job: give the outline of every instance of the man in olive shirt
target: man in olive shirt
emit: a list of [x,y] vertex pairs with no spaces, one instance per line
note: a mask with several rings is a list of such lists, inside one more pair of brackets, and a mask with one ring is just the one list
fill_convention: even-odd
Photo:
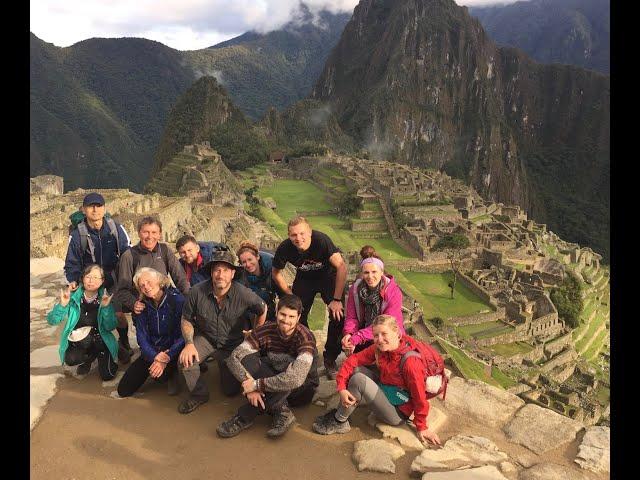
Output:
[[[235,266],[233,255],[228,251],[217,251],[209,262],[202,269],[210,275],[210,280],[202,282],[192,287],[183,306],[181,325],[185,346],[180,355],[179,360],[190,394],[189,398],[179,405],[178,411],[184,414],[189,413],[209,400],[208,388],[201,374],[199,364],[212,354],[217,359],[220,373],[221,391],[229,397],[240,392],[240,384],[229,370],[225,361],[234,349],[244,341],[244,335],[253,328],[263,324],[266,318],[267,306],[253,291],[233,281]],[[254,318],[252,326],[249,318]]]

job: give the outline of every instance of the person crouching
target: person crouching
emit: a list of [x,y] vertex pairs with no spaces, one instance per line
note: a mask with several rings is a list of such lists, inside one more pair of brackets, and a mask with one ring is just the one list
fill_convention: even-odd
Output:
[[312,332],[299,322],[302,311],[302,303],[299,297],[289,294],[281,297],[277,305],[276,322],[269,322],[253,330],[242,343],[235,349],[227,360],[227,365],[236,378],[242,382],[243,393],[248,401],[232,418],[220,424],[217,429],[218,435],[224,438],[231,437],[252,426],[255,418],[260,414],[267,413],[273,416],[272,427],[267,432],[267,437],[280,437],[295,423],[295,417],[289,407],[310,404],[319,382],[317,371],[318,356],[315,338]]
[[131,396],[141,387],[149,376],[160,381],[168,381],[168,395],[178,395],[179,377],[177,367],[178,356],[185,344],[181,334],[180,323],[184,298],[178,290],[170,286],[169,278],[157,270],[147,267],[139,268],[132,280],[141,295],[136,303],[142,303],[143,307],[138,314],[133,313],[132,317],[136,330],[136,337],[142,354],[129,367],[118,385],[118,394],[122,397]]

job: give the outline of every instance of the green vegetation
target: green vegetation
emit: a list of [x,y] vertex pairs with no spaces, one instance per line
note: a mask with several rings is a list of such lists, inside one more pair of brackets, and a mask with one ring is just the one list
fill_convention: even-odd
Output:
[[497,344],[489,347],[493,352],[497,354],[505,357],[509,357],[518,354],[525,354],[533,350],[533,346],[525,342],[513,342],[515,343],[503,344]]
[[464,338],[472,337],[476,339],[490,338],[496,336],[512,331],[514,328],[499,321],[494,321],[490,322],[486,322],[458,327],[455,328]]
[[[277,207],[275,212],[265,213],[266,208],[262,207],[262,211],[268,221],[282,237],[287,237],[286,223],[299,212],[326,212],[332,209],[332,204],[326,199],[327,195],[312,183],[306,181],[278,179],[271,185],[258,189],[257,194],[260,198],[270,197],[274,199]],[[359,251],[363,244],[371,244],[384,260],[403,259],[413,258],[385,232],[382,238],[370,238],[366,236],[355,236],[343,220],[334,215],[312,215],[307,217],[313,228],[323,232],[330,236],[336,245],[345,252],[352,251]]]
[[450,263],[453,274],[453,278],[449,285],[452,299],[454,298],[454,293],[458,274],[462,258],[462,251],[470,246],[469,238],[460,234],[452,234],[441,237],[432,248],[433,252],[444,251]]
[[450,298],[448,285],[452,279],[452,273],[434,274],[415,272],[402,272],[392,267],[384,267],[394,275],[402,287],[421,304],[426,320],[435,317],[440,317],[446,320],[451,317],[468,315],[491,310],[491,306],[485,303],[461,282],[456,283],[456,297],[454,301]]
[[561,284],[556,288],[552,289],[550,297],[557,309],[559,317],[565,321],[572,328],[578,327],[580,314],[583,309],[583,300],[581,294],[582,287],[580,282],[573,274],[567,274]]
[[310,312],[308,318],[308,323],[310,330],[321,330],[323,329],[326,316],[326,306],[320,297],[321,296],[316,296]]
[[505,389],[517,383],[502,372],[497,367],[492,367],[490,378],[485,375],[485,365],[482,363],[469,357],[465,352],[444,341],[438,341],[438,345],[448,354],[458,369],[465,378],[474,379]]

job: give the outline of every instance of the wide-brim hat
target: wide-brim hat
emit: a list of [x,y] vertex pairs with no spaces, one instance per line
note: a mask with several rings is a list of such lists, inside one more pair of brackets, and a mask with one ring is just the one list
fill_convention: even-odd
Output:
[[217,250],[213,252],[210,260],[203,266],[202,270],[206,272],[210,275],[213,265],[220,262],[228,264],[232,268],[236,269],[235,257],[231,251],[227,250]]

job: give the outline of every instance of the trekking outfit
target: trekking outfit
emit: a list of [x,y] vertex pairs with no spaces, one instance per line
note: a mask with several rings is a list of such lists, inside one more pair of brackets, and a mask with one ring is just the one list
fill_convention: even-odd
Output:
[[206,280],[210,278],[209,271],[202,271],[202,267],[210,261],[213,253],[217,249],[224,244],[216,242],[197,242],[200,248],[195,264],[195,268],[188,264],[182,259],[177,259],[184,270],[187,280],[191,286]]
[[111,380],[116,374],[118,366],[115,362],[118,352],[117,342],[111,331],[118,325],[113,306],[102,307],[100,303],[105,289],[101,286],[95,299],[87,300],[84,294],[84,289],[82,285],[72,293],[68,305],[63,307],[60,303],[55,304],[53,308],[47,315],[47,322],[51,325],[57,325],[66,318],[67,322],[61,336],[59,351],[61,362],[70,366],[79,365],[79,374],[86,374],[90,369],[91,363],[97,359],[100,376],[104,380]]
[[69,243],[64,266],[65,277],[69,283],[74,282],[80,284],[83,270],[88,265],[94,263],[100,265],[103,269],[105,274],[104,285],[111,293],[116,283],[117,264],[120,256],[130,248],[130,239],[123,226],[119,224],[109,217],[105,216],[100,230],[93,229],[83,220],[78,223],[76,227],[71,230]]
[[383,275],[378,285],[372,289],[359,277],[349,289],[344,325],[342,335],[351,334],[351,341],[355,347],[354,353],[359,352],[373,343],[372,322],[378,315],[385,314],[390,315],[395,318],[401,334],[405,334],[402,312],[402,293],[399,287],[391,275]]
[[143,248],[139,243],[129,249],[121,256],[118,268],[118,281],[115,296],[125,312],[127,311],[131,312],[139,294],[133,282],[133,277],[138,268],[145,267],[150,267],[165,275],[170,275],[175,285],[183,295],[189,291],[190,286],[187,280],[185,272],[173,253],[171,253],[167,244],[158,242],[152,251]]
[[237,415],[219,427],[217,432],[224,437],[233,436],[252,424],[255,418],[264,411],[274,416],[273,428],[266,433],[270,436],[283,435],[296,419],[288,407],[310,404],[319,382],[317,371],[317,351],[315,338],[312,332],[305,326],[298,324],[291,336],[285,338],[274,321],[256,328],[227,358],[227,366],[238,381],[243,382],[249,375],[257,381],[257,391],[265,393],[264,400],[266,409],[255,407],[248,402],[239,408]]
[[[200,363],[204,363],[211,354],[218,361],[222,394],[232,396],[240,392],[240,384],[228,369],[225,361],[234,349],[245,340],[242,331],[252,329],[251,318],[261,315],[265,309],[265,303],[249,289],[232,280],[221,306],[217,302],[213,289],[213,283],[209,274],[209,280],[195,285],[188,294],[182,312],[182,318],[192,323],[194,327],[193,343],[198,353]],[[197,362],[190,366],[182,369],[193,405],[180,413],[188,413],[209,399],[209,392]]]
[[430,346],[420,345],[418,341],[405,334],[401,338],[399,347],[395,350],[382,352],[378,351],[376,345],[372,345],[363,350],[348,357],[339,370],[336,379],[338,391],[346,389],[357,399],[357,404],[350,407],[344,407],[341,402],[338,407],[317,418],[313,426],[314,431],[321,434],[344,433],[350,430],[348,419],[358,405],[368,404],[378,418],[391,425],[398,425],[414,414],[413,422],[418,432],[427,429],[427,418],[429,410],[428,399],[436,395],[426,391],[426,372],[423,357],[431,353],[422,354],[423,351],[434,352],[438,359],[438,366],[446,392],[446,380],[444,374],[444,365],[440,356]]
[[274,256],[267,252],[259,251],[259,265],[261,273],[259,276],[251,274],[243,268],[239,268],[236,272],[234,279],[243,285],[249,288],[261,298],[267,305],[267,316],[266,320],[270,322],[275,321],[276,317],[276,307],[275,303],[276,290],[272,275],[272,264]]
[[[290,239],[284,240],[277,248],[273,261],[273,267],[282,271],[288,262],[296,267],[296,275],[292,287],[292,293],[301,299],[303,306],[300,323],[308,328],[308,315],[316,295],[320,293],[322,299],[327,306],[332,301],[335,293],[336,269],[330,264],[329,259],[333,254],[340,251],[326,234],[312,229],[310,247],[305,251],[300,253]],[[337,320],[329,319],[327,337],[323,355],[325,363],[334,363],[341,351],[341,336],[344,320]]]
[[121,397],[131,396],[143,385],[149,375],[148,370],[158,353],[168,350],[170,360],[161,376],[155,380],[162,382],[169,380],[170,394],[177,394],[177,363],[179,355],[185,345],[180,326],[182,311],[185,297],[172,287],[167,287],[164,292],[163,297],[157,307],[152,299],[144,298],[145,308],[139,315],[132,314],[133,321],[136,327],[136,336],[141,352],[140,357],[129,366],[118,386],[118,392]]

